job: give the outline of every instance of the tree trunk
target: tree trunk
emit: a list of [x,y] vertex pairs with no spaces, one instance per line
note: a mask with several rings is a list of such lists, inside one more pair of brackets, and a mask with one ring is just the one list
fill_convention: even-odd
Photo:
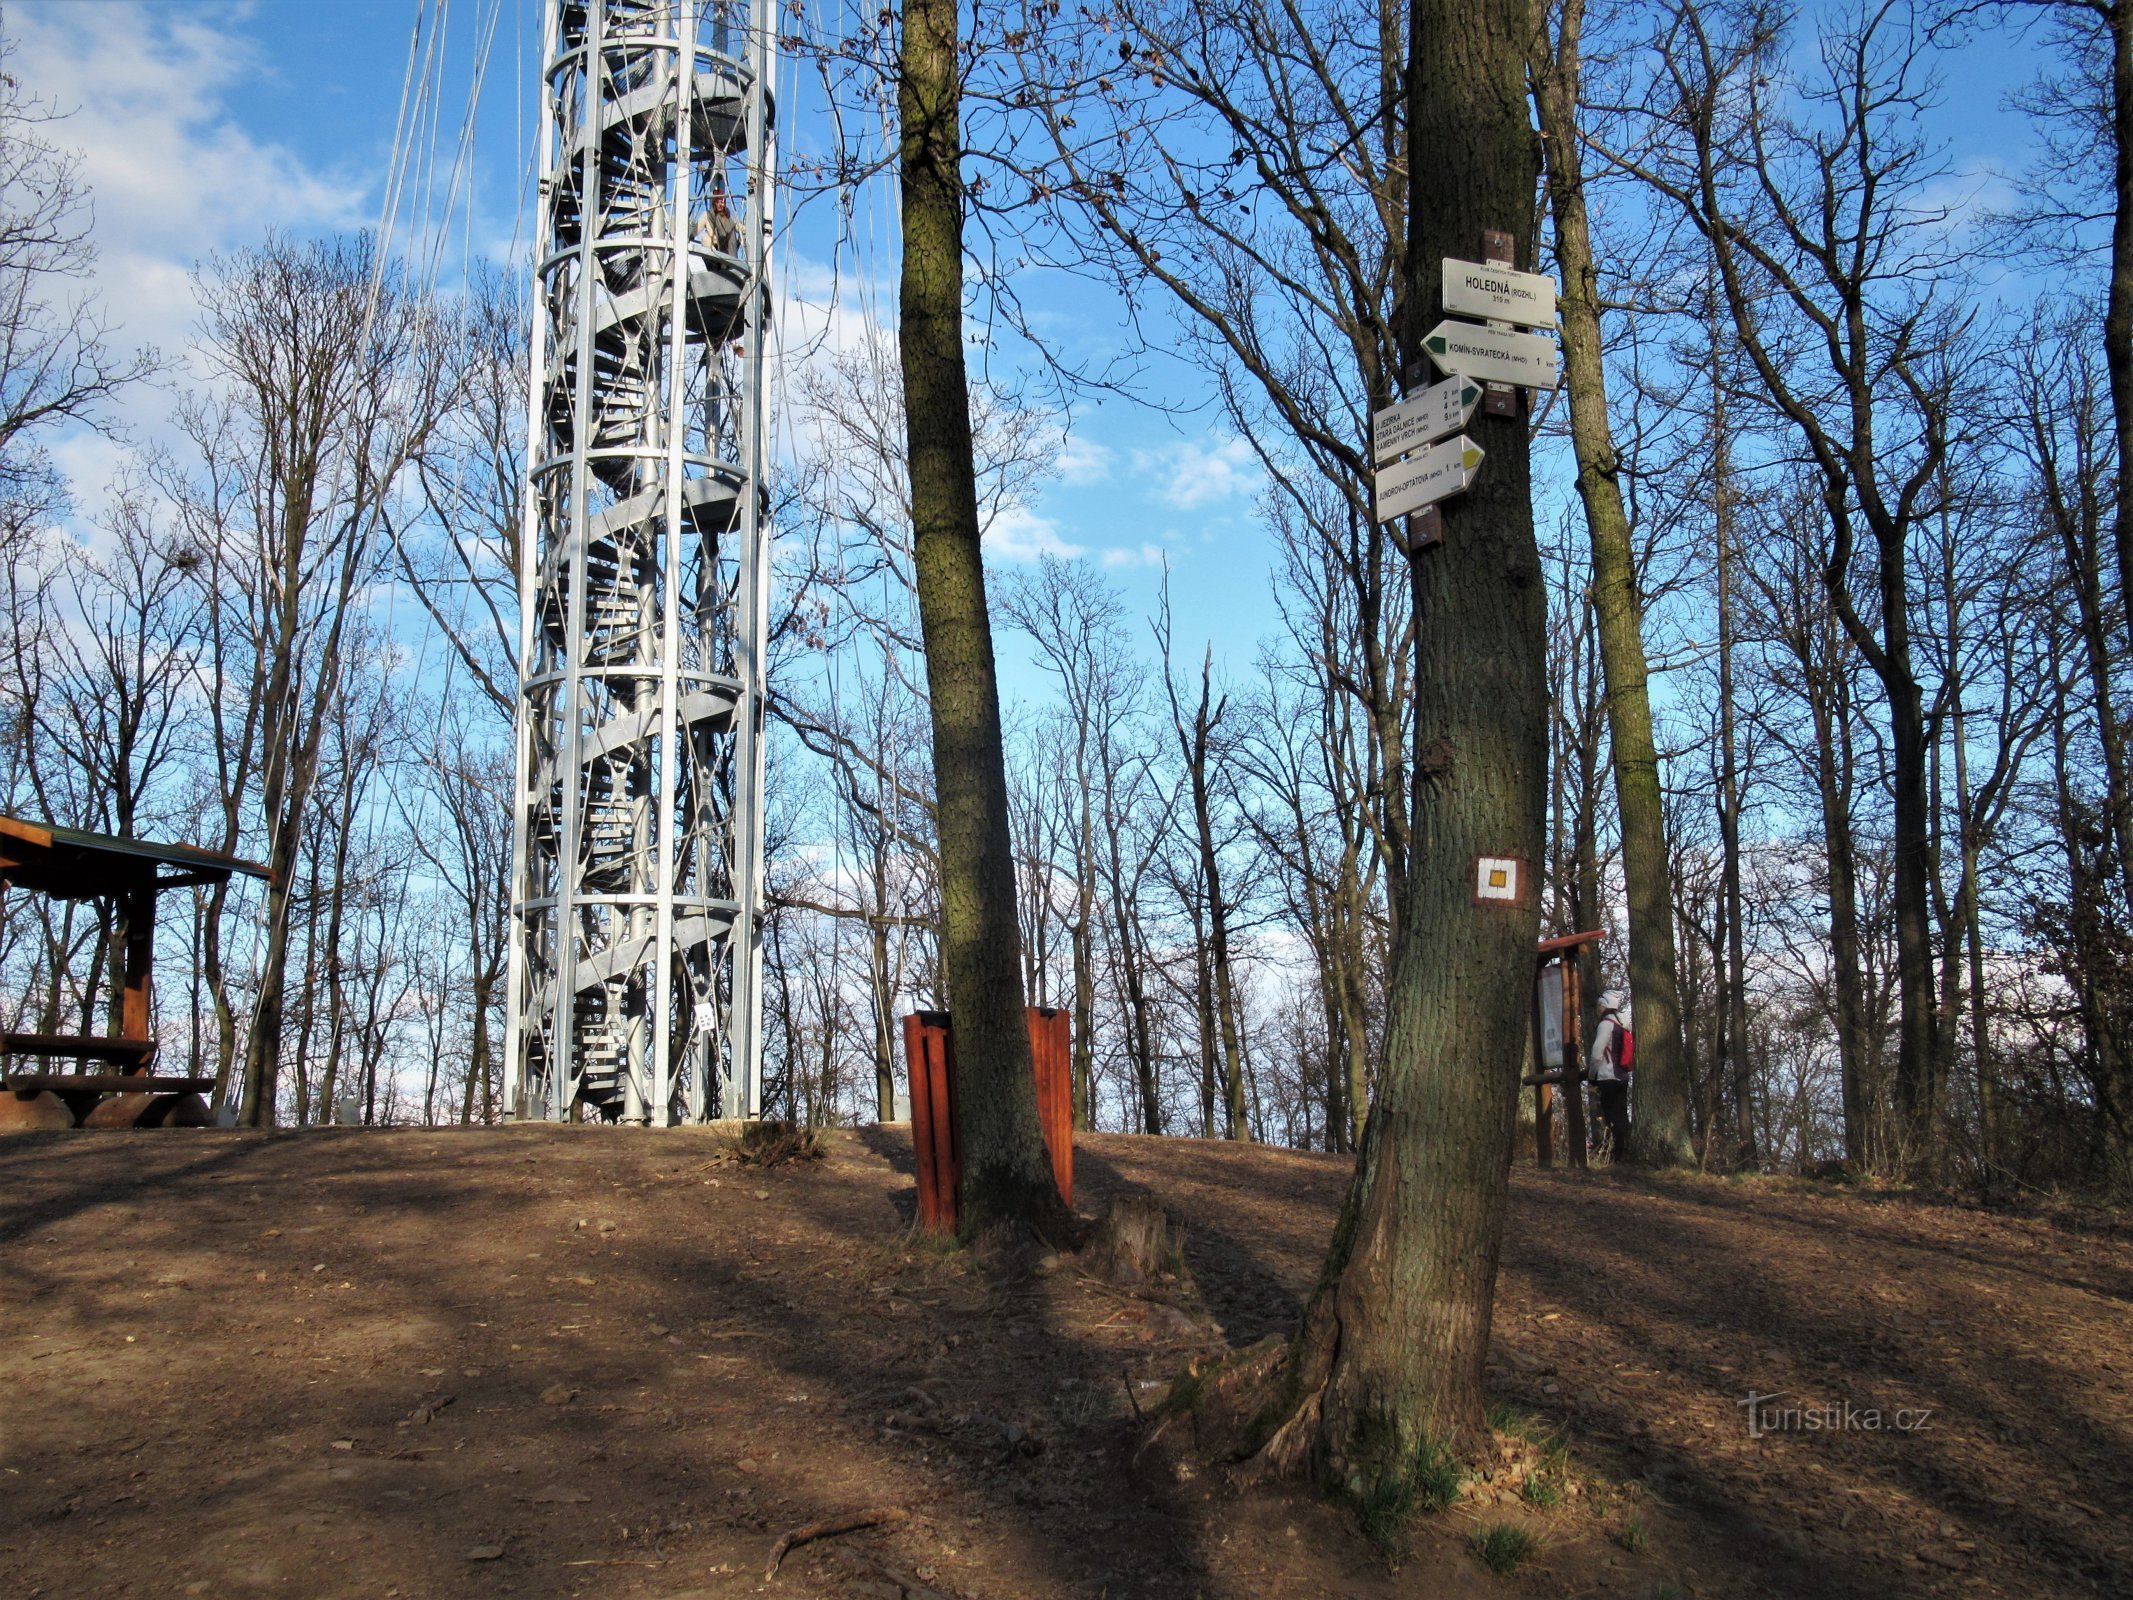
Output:
[[206,906],[201,925],[201,965],[215,1014],[215,1083],[211,1101],[218,1111],[229,1099],[231,1076],[236,1053],[236,1012],[230,996],[222,952],[222,912],[228,896],[227,880],[213,886],[205,897]]
[[1338,980],[1323,944],[1323,935],[1318,960],[1321,1002],[1326,1018],[1325,1080],[1323,1101],[1325,1116],[1325,1147],[1329,1152],[1345,1153],[1348,1147],[1348,1114],[1346,1096],[1346,1034],[1338,992]]
[[1360,1150],[1371,1110],[1370,1042],[1368,1032],[1369,977],[1365,966],[1367,907],[1366,893],[1351,864],[1342,894],[1346,906],[1339,927],[1343,950],[1340,968],[1340,996],[1348,1055],[1348,1106],[1350,1122],[1344,1150]]
[[1839,1047],[1841,1093],[1848,1159],[1862,1168],[1878,1171],[1883,1159],[1874,1053],[1867,1029],[1857,891],[1856,851],[1850,808],[1849,760],[1840,721],[1850,707],[1826,688],[1817,693],[1809,680],[1817,748],[1816,781],[1821,808],[1828,882],[1833,996]]
[[1166,1130],[1153,1045],[1149,1003],[1137,932],[1114,886],[1115,923],[1120,949],[1120,961],[1130,1022],[1129,1045],[1141,1102],[1143,1133],[1161,1136]]
[[1635,1151],[1641,1161],[1671,1165],[1691,1158],[1663,796],[1653,726],[1632,541],[1617,477],[1619,462],[1608,419],[1597,279],[1579,153],[1578,104],[1583,0],[1564,0],[1553,58],[1535,60],[1535,77],[1561,283],[1562,354],[1579,488],[1592,549],[1593,597],[1606,682],[1629,926],[1629,974],[1637,1045]]
[[904,0],[899,65],[901,213],[904,247],[900,293],[900,328],[917,587],[931,701],[942,901],[942,952],[957,1039],[956,1113],[963,1160],[958,1222],[966,1239],[1002,1221],[1060,1231],[1070,1225],[1042,1142],[1020,973],[1020,943],[998,695],[980,539],[963,334],[962,196],[960,174],[958,15],[955,0]]
[[2121,0],[2098,9],[2112,41],[2111,123],[2113,134],[2113,220],[2104,337],[2107,373],[2112,401],[2116,443],[2115,536],[2123,627],[2133,636],[2133,11]]
[[[892,1011],[894,1000],[893,985],[888,953],[888,932],[885,920],[877,916],[870,922],[868,952],[871,986],[875,1082],[876,1120],[884,1123],[896,1120],[894,1038]],[[886,905],[886,897],[877,892],[877,903]]]
[[[300,1004],[293,1063],[295,1072],[294,1125],[301,1128],[310,1122],[311,1102],[310,1065],[319,1008],[317,1002],[321,953],[318,931],[321,882],[317,851],[309,852],[306,867],[304,958],[299,988]],[[325,956],[330,964],[326,1013],[328,1048],[321,1104],[328,1114],[320,1120],[330,1121],[331,1090],[338,1073],[338,1049],[342,1036],[338,921],[332,924]]]
[[299,827],[294,819],[286,819],[267,863],[271,873],[266,900],[268,931],[261,967],[260,988],[247,1041],[240,1118],[243,1126],[261,1128],[274,1126],[278,1096],[291,893],[289,886],[296,862]]
[[1938,1005],[1935,992],[1930,887],[1932,877],[1931,802],[1927,781],[1928,738],[1921,690],[1911,666],[1906,551],[1898,542],[1882,546],[1878,563],[1882,606],[1883,666],[1879,673],[1888,707],[1891,741],[1890,781],[1893,794],[1893,893],[1897,943],[1899,1018],[1897,1085],[1906,1143],[1905,1159],[1932,1175],[1939,1169]]
[[1253,1137],[1244,1100],[1244,1081],[1229,940],[1228,910],[1223,893],[1220,860],[1213,827],[1213,802],[1208,775],[1214,732],[1228,701],[1212,702],[1212,645],[1203,657],[1199,703],[1190,729],[1184,724],[1168,669],[1166,616],[1165,678],[1174,725],[1187,766],[1199,856],[1208,911],[1208,939],[1204,961],[1212,977],[1215,1020],[1219,1029],[1227,1138],[1248,1141]]
[[[1386,1042],[1376,1101],[1318,1292],[1307,1310],[1291,1373],[1299,1407],[1266,1446],[1273,1465],[1312,1460],[1321,1481],[1369,1507],[1398,1508],[1411,1496],[1415,1467],[1440,1451],[1473,1452],[1485,1437],[1482,1382],[1506,1198],[1519,1064],[1527,1035],[1540,897],[1530,875],[1542,856],[1546,805],[1545,585],[1533,536],[1525,417],[1482,416],[1471,434],[1488,454],[1470,491],[1444,506],[1444,541],[1411,557],[1418,633],[1411,856],[1388,988]],[[1519,260],[1530,250],[1536,170],[1526,107],[1525,60],[1531,13],[1519,0],[1418,0],[1410,12],[1411,305],[1438,306],[1442,258],[1475,256],[1485,229],[1509,231]],[[1479,857],[1517,857],[1523,864],[1516,903],[1476,903]]]
[[1717,590],[1721,764],[1719,805],[1722,853],[1722,889],[1726,938],[1723,989],[1726,1001],[1726,1033],[1732,1075],[1738,1156],[1743,1166],[1756,1166],[1758,1153],[1748,1052],[1740,830],[1742,791],[1738,765],[1734,683],[1735,638],[1730,453],[1723,378],[1718,302],[1714,291],[1709,309],[1712,370],[1713,498]]
[[[1078,919],[1070,931],[1073,990],[1072,1066],[1075,1126],[1087,1130],[1097,1126],[1093,1064],[1094,978],[1091,948],[1091,919],[1093,912],[1085,882],[1078,891]],[[1083,872],[1093,871],[1093,864],[1084,856]]]
[[1216,1066],[1215,1024],[1210,967],[1201,905],[1196,900],[1187,907],[1193,930],[1194,954],[1194,991],[1200,1071],[1200,1138],[1212,1140],[1215,1136]]

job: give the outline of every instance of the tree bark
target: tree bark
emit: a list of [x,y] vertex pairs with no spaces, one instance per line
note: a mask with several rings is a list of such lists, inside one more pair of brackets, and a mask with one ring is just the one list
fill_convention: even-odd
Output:
[[1020,944],[999,705],[980,537],[963,333],[962,191],[960,173],[958,18],[956,0],[904,0],[899,60],[900,168],[903,236],[899,339],[903,368],[916,578],[931,702],[941,879],[943,957],[957,1038],[956,1115],[963,1157],[958,1226],[967,1239],[998,1223],[1021,1223],[1058,1233],[1071,1225],[1051,1173],[1038,1119],[1020,969]]
[[[1542,856],[1546,801],[1545,587],[1533,534],[1525,418],[1476,417],[1471,436],[1488,454],[1469,492],[1445,504],[1443,543],[1411,557],[1418,632],[1411,856],[1388,989],[1386,1042],[1376,1101],[1320,1285],[1309,1304],[1289,1375],[1298,1406],[1265,1446],[1272,1466],[1312,1463],[1322,1483],[1368,1506],[1397,1507],[1411,1494],[1416,1466],[1441,1451],[1471,1453],[1485,1437],[1482,1380],[1505,1206],[1520,1057],[1527,1035],[1540,897],[1530,875]],[[1530,251],[1536,170],[1524,71],[1532,11],[1522,0],[1417,0],[1410,13],[1411,304],[1439,305],[1442,258],[1477,254],[1485,229],[1510,231],[1519,259]],[[1516,905],[1476,903],[1477,858],[1520,857],[1524,879]]]
[[1579,488],[1592,550],[1593,594],[1606,687],[1629,925],[1629,974],[1637,1045],[1635,1155],[1646,1163],[1675,1164],[1691,1159],[1668,849],[1631,535],[1618,481],[1619,461],[1608,418],[1597,278],[1579,149],[1578,106],[1583,0],[1563,0],[1552,52],[1546,39],[1536,40],[1533,70],[1561,283],[1562,354]]

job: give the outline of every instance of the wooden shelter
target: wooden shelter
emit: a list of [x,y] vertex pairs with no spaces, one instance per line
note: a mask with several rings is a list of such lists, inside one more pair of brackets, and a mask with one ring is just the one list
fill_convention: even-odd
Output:
[[[122,953],[116,979],[122,987],[114,1030],[106,1034],[0,1033],[0,1055],[6,1059],[5,1087],[21,1098],[54,1093],[80,1118],[104,1095],[114,1093],[166,1095],[204,1092],[214,1080],[151,1076],[157,1045],[151,1033],[151,995],[157,898],[163,890],[226,881],[234,872],[265,879],[268,870],[256,863],[189,845],[152,843],[0,816],[0,891],[23,890],[65,900],[106,900],[113,906],[115,941]],[[60,1071],[60,1065],[94,1063],[111,1071]]]

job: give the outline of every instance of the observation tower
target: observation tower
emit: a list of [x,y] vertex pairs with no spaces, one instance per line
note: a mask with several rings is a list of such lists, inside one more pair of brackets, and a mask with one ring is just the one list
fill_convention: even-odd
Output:
[[526,492],[520,559],[521,620],[508,993],[511,1115],[519,1119],[604,1120],[660,1125],[756,1114],[761,1100],[759,918],[763,869],[763,669],[769,573],[763,478],[769,247],[776,170],[771,91],[776,19],[770,0],[549,0],[545,32]]

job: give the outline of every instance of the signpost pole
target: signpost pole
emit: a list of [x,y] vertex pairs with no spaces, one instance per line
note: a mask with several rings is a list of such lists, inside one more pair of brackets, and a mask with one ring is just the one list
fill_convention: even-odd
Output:
[[[1517,388],[1509,384],[1490,382],[1485,385],[1484,409],[1489,416],[1516,417],[1519,413]],[[1507,266],[1512,265],[1512,236],[1505,230],[1488,229],[1482,233],[1482,253],[1484,262]],[[1512,330],[1512,323],[1491,318],[1485,323],[1490,329],[1507,332]]]
[[[1443,523],[1439,505],[1433,504],[1407,515],[1404,522],[1409,556],[1423,549],[1441,545],[1443,537]],[[1428,362],[1419,358],[1408,363],[1404,376],[1407,393],[1414,394],[1431,383],[1431,369]]]

